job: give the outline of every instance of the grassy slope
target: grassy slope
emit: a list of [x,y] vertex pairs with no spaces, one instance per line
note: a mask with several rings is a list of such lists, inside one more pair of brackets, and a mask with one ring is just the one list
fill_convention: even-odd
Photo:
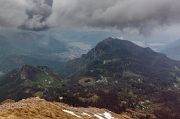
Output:
[[[29,99],[18,101],[20,102],[12,103],[5,103],[2,105],[0,105],[0,118],[3,119],[45,119],[77,119],[80,117],[86,119],[96,119],[97,113],[99,117],[104,118],[108,116],[106,115],[105,114],[105,113],[110,115],[110,117],[122,119],[131,119],[130,117],[125,114],[116,114],[107,110],[103,109],[93,108],[79,108],[81,107],[75,108],[69,107],[69,106],[62,103],[50,102],[48,102],[44,100],[36,98],[29,98]],[[68,113],[68,112],[72,112],[73,114]],[[96,117],[95,115],[96,113]]]

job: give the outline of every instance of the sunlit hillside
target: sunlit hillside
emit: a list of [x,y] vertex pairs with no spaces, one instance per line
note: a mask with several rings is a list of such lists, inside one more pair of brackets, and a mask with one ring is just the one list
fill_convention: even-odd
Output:
[[48,102],[42,99],[38,98],[27,98],[29,99],[24,99],[18,102],[14,102],[10,100],[4,101],[0,107],[0,119],[76,119],[80,118],[85,119],[131,119],[130,117],[125,114],[116,114],[106,109],[92,108],[94,107],[87,108],[75,107],[66,105],[66,104],[54,102]]

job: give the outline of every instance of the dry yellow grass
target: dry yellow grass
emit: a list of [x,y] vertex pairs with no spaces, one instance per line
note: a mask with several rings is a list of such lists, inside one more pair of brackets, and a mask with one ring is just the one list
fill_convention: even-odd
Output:
[[99,97],[97,95],[93,95],[89,98],[85,98],[79,97],[79,101],[80,100],[83,102],[93,102],[94,103],[98,101]]
[[1,104],[1,105],[7,103],[14,103],[16,101],[9,99],[4,100]]
[[132,119],[125,114],[118,115],[120,114],[116,114],[105,109],[93,108],[74,108],[62,103],[52,102],[48,102],[42,99],[34,98],[29,98],[29,99],[18,101],[20,102],[12,103],[7,103],[0,105],[0,119],[75,119],[79,118],[88,119],[98,119],[97,116],[97,115],[103,117],[101,118],[107,119],[107,118],[104,113],[106,113],[106,112],[112,116],[113,117],[119,119]]
[[79,85],[80,84],[83,83],[88,80],[90,80],[88,81],[92,83],[95,82],[95,79],[86,77],[85,79],[85,77],[78,80]]

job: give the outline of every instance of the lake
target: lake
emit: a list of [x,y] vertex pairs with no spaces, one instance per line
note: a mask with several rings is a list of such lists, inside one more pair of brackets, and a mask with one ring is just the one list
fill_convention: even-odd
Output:
[[71,42],[73,43],[68,43],[73,46],[78,47],[83,50],[90,50],[91,49],[91,45],[90,44],[86,44],[82,42]]

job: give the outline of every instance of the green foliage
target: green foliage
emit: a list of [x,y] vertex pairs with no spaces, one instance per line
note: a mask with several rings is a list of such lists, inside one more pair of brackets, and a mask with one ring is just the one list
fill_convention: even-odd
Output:
[[104,73],[104,69],[100,68],[96,68],[95,71],[96,71],[101,75],[105,74]]
[[27,86],[30,87],[34,87],[38,85],[42,86],[43,87],[61,87],[61,82],[54,78],[53,77],[53,76],[48,75],[41,73],[39,74],[37,74],[35,79],[37,80],[33,81],[28,79],[24,81],[21,85],[27,87]]
[[62,79],[61,81],[62,85],[67,85],[70,80],[68,79]]
[[138,76],[136,74],[130,71],[123,71],[123,77],[127,77]]
[[143,82],[146,83],[150,80],[149,79],[145,77],[145,78],[142,79]]
[[64,103],[71,104],[77,102],[79,99],[77,97],[69,95],[63,95],[62,103],[63,102]]
[[112,77],[112,75],[109,71],[105,71],[104,76],[107,77]]

